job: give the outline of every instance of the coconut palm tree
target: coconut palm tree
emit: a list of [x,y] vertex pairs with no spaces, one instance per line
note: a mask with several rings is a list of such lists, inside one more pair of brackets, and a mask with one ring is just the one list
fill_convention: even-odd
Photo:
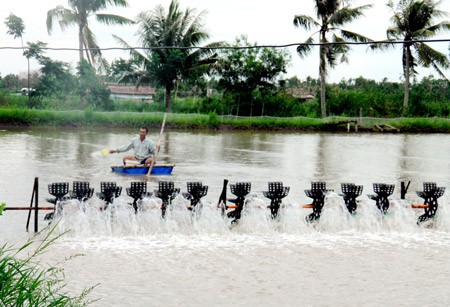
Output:
[[442,70],[450,68],[450,62],[446,55],[434,49],[424,41],[432,38],[441,32],[450,30],[450,21],[445,21],[437,22],[437,20],[448,15],[448,13],[437,9],[441,1],[425,0],[401,0],[396,4],[391,0],[387,4],[394,14],[391,19],[393,25],[387,29],[387,42],[382,44],[372,45],[372,49],[384,49],[393,48],[397,45],[388,41],[403,41],[402,45],[402,58],[404,79],[404,91],[403,114],[406,114],[408,107],[410,83],[411,76],[417,74],[415,68],[419,65],[426,67],[433,67],[441,77],[446,78]]
[[135,21],[139,26],[137,34],[141,48],[139,50],[133,49],[125,40],[115,36],[120,43],[131,50],[131,54],[136,64],[134,72],[124,77],[136,81],[136,85],[154,82],[165,88],[166,111],[171,113],[171,92],[175,87],[178,80],[197,74],[205,73],[209,66],[217,60],[216,56],[211,48],[221,46],[223,43],[212,43],[200,48],[195,48],[203,41],[209,38],[209,34],[202,30],[203,26],[202,20],[204,12],[197,14],[195,9],[188,9],[181,11],[177,0],[172,0],[167,13],[163,6],[158,5],[151,11],[140,13]]
[[109,25],[117,24],[121,25],[131,23],[131,20],[124,17],[112,14],[102,14],[98,12],[106,9],[110,6],[128,7],[127,0],[68,0],[69,9],[59,5],[47,12],[47,18],[46,22],[48,33],[51,34],[53,27],[53,22],[57,21],[60,27],[63,31],[71,26],[78,26],[79,58],[80,64],[84,59],[83,49],[85,50],[87,60],[91,66],[106,63],[102,60],[101,51],[96,41],[95,36],[89,27],[89,20],[93,15],[100,22]]
[[326,118],[326,104],[325,95],[326,77],[328,73],[328,67],[333,68],[340,62],[348,62],[348,54],[350,48],[344,41],[361,42],[368,42],[372,40],[357,33],[342,29],[341,27],[364,15],[363,11],[373,6],[371,5],[363,5],[352,9],[347,2],[343,0],[314,0],[317,20],[312,17],[305,15],[295,15],[293,22],[295,27],[300,27],[310,31],[312,27],[320,29],[306,39],[305,42],[297,47],[297,53],[303,58],[311,52],[312,48],[311,44],[315,43],[314,35],[318,34],[320,45],[319,49],[320,57],[319,72],[321,85],[320,90],[321,116]]

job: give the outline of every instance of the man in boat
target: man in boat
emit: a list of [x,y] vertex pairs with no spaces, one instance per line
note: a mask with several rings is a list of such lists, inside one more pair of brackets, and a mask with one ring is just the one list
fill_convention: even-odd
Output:
[[136,162],[140,164],[150,165],[157,150],[159,153],[159,145],[157,149],[155,143],[151,139],[147,137],[148,131],[147,127],[141,127],[139,130],[139,136],[134,137],[129,144],[124,145],[118,148],[113,150],[109,150],[109,153],[116,153],[125,152],[133,148],[134,150],[134,156],[128,155],[123,157],[123,164],[126,165],[126,161],[132,161]]

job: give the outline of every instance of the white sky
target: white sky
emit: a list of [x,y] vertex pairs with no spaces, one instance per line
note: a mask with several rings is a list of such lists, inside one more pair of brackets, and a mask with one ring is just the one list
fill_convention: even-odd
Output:
[[[211,37],[210,41],[223,41],[232,42],[238,35],[245,34],[251,43],[257,42],[258,45],[278,45],[303,42],[311,33],[293,26],[293,19],[296,14],[303,14],[315,17],[313,0],[229,0],[225,1],[213,0],[179,0],[181,8],[195,8],[199,12],[203,10],[207,12],[204,21],[205,27]],[[46,12],[58,5],[68,6],[66,0],[1,0],[0,9],[0,47],[21,46],[20,39],[14,40],[12,36],[6,34],[5,18],[11,13],[23,18],[25,25],[24,42],[35,42],[39,40],[48,43],[48,47],[63,48],[78,48],[77,31],[75,27],[62,32],[56,23],[52,35],[48,35],[46,28]],[[385,77],[392,81],[399,81],[402,73],[400,48],[387,52],[375,52],[368,50],[366,46],[353,46],[350,55],[350,62],[341,64],[336,69],[329,71],[329,81],[338,82],[342,79],[363,77],[380,81]],[[376,40],[383,40],[392,14],[386,7],[387,0],[354,0],[352,6],[354,7],[366,4],[373,4],[372,8],[366,11],[366,16],[348,25],[345,29],[359,33]],[[131,26],[123,27],[109,27],[98,23],[92,18],[90,25],[97,37],[100,47],[120,47],[111,36],[117,34],[133,45],[135,28]],[[302,59],[296,54],[295,47],[290,48],[292,56],[291,65],[288,70],[287,77],[295,75],[304,80],[307,76],[318,78],[318,46],[307,58]],[[0,73],[3,77],[9,73],[21,74],[27,70],[27,64],[21,50],[4,50],[0,51]],[[139,12],[153,9],[158,4],[168,7],[171,0],[128,0],[130,8],[112,9],[108,11],[130,18],[135,17]],[[47,51],[46,55],[53,59],[68,62],[75,67],[78,57],[78,51]],[[127,53],[119,51],[104,51],[104,56],[110,61],[119,57],[128,58]],[[433,47],[448,55],[449,43],[430,43]],[[434,73],[432,69],[419,69],[419,79]],[[450,13],[450,0],[442,0],[440,8]],[[450,37],[450,33],[445,33],[435,38],[445,39]],[[39,65],[32,60],[31,70],[39,69]],[[446,75],[450,78],[450,71],[446,71]],[[450,15],[445,19],[450,20]]]

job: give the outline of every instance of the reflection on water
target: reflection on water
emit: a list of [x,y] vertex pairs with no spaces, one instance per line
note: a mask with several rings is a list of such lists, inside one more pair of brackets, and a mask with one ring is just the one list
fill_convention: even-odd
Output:
[[[446,134],[420,135],[386,134],[348,134],[237,132],[233,133],[165,132],[158,161],[177,164],[171,178],[151,178],[148,183],[155,185],[158,180],[170,179],[184,189],[186,181],[201,181],[210,187],[209,195],[213,200],[219,196],[223,179],[229,179],[231,183],[241,181],[252,181],[252,191],[259,192],[266,190],[268,181],[283,181],[285,186],[291,186],[291,200],[308,201],[302,190],[309,188],[311,181],[326,181],[328,186],[338,190],[341,182],[353,182],[364,185],[364,194],[372,192],[371,187],[373,182],[397,183],[411,180],[413,189],[420,189],[423,181],[434,181],[443,186],[449,186],[450,154],[450,136]],[[101,181],[116,181],[119,185],[128,186],[132,178],[110,173],[110,165],[121,164],[121,156],[116,154],[104,157],[100,154],[101,148],[115,148],[128,142],[137,133],[133,130],[95,131],[46,129],[26,131],[0,131],[1,150],[0,155],[3,175],[0,181],[0,186],[5,190],[8,201],[25,203],[29,197],[28,193],[35,177],[39,177],[44,186],[49,183],[61,181],[85,180],[91,182],[91,186],[98,187]],[[149,134],[156,140],[158,132],[154,131]]]
[[[69,231],[44,257],[46,263],[53,263],[77,253],[86,254],[63,264],[71,291],[78,292],[85,286],[100,283],[93,294],[101,299],[95,306],[123,306],[123,302],[135,306],[166,305],[352,305],[440,305],[450,301],[448,284],[450,241],[450,134],[356,134],[233,132],[226,133],[165,131],[158,162],[176,163],[173,174],[168,177],[135,178],[111,173],[110,166],[122,163],[120,155],[101,156],[101,148],[116,148],[126,143],[138,132],[134,129],[105,131],[57,129],[0,130],[1,152],[0,201],[12,206],[29,206],[34,177],[40,178],[39,200],[43,206],[49,196],[46,185],[55,182],[89,181],[98,193],[101,181],[113,181],[124,188],[123,193],[108,210],[97,210],[104,204],[96,196],[85,203],[69,201],[57,227],[57,233]],[[128,204],[133,200],[124,193],[132,180],[147,180],[149,192],[157,189],[159,180],[172,180],[181,191],[186,191],[186,182],[200,181],[209,187],[201,216],[192,218],[182,197],[177,197],[165,220],[161,219],[160,200],[152,197],[142,200],[142,210],[136,215]],[[230,221],[223,218],[216,207],[224,178],[231,182],[252,182],[252,191],[242,218],[236,226],[230,228]],[[422,183],[431,181],[447,188],[445,195],[439,199],[440,209],[432,228],[417,227],[416,222],[421,210],[412,210],[408,204],[422,201],[414,192],[422,189]],[[306,223],[305,218],[312,210],[300,208],[311,201],[303,192],[310,187],[311,181],[325,181],[334,192],[328,194],[322,217],[318,223]],[[25,229],[26,213],[7,211],[0,219],[0,242],[21,243],[27,236]],[[270,181],[280,181],[291,188],[278,219],[273,221],[267,208],[270,200],[262,196]],[[396,184],[388,215],[382,215],[366,194],[373,194],[372,184],[379,182]],[[342,181],[365,186],[355,216],[349,215],[339,194]],[[400,181],[412,182],[405,201],[399,200]],[[433,292],[416,289],[418,284],[433,284]],[[149,133],[156,140],[159,130]],[[39,225],[45,225],[42,212]]]

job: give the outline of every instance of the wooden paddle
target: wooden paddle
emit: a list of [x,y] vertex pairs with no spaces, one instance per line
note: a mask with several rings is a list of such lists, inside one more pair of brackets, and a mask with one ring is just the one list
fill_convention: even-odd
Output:
[[158,140],[156,148],[156,151],[151,163],[149,169],[147,173],[147,176],[150,176],[152,169],[155,163],[156,159],[157,156],[159,151],[158,149],[160,146],[162,136],[164,129],[167,114],[165,112],[164,115],[162,124],[159,137]]

